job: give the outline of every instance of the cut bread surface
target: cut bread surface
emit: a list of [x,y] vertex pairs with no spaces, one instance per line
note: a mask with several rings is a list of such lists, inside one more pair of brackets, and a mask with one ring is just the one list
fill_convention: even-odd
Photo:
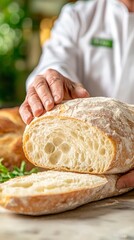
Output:
[[108,136],[104,135],[100,130],[85,123],[81,121],[72,118],[56,117],[54,118],[48,117],[40,120],[34,123],[24,137],[26,141],[24,149],[29,160],[32,160],[33,164],[43,167],[53,169],[61,169],[74,171],[79,172],[91,173],[92,172],[97,173],[104,172],[109,166],[114,157],[115,151],[115,145]]
[[[14,212],[29,215],[40,215],[56,213],[70,210],[87,203],[109,197],[121,194],[132,189],[124,189],[120,191],[116,188],[116,183],[119,176],[111,174],[126,172],[134,168],[134,107],[112,99],[104,98],[89,98],[87,99],[77,99],[65,102],[56,106],[53,110],[44,114],[44,115],[34,119],[26,128],[23,137],[23,146],[26,157],[30,161],[35,165],[48,169],[54,169],[54,170],[42,172],[28,176],[19,177],[0,184],[0,205]],[[106,173],[109,175],[100,175]],[[99,175],[92,175],[95,173]]]
[[93,176],[88,174],[84,174],[65,172],[50,171],[46,171],[28,176],[15,178],[10,180],[6,183],[0,184],[0,206],[17,213],[29,215],[40,215],[56,213],[65,211],[70,210],[87,203],[93,201],[101,199],[104,197],[103,192],[104,187],[106,186],[108,196],[115,188],[115,178],[109,191],[109,187],[107,187],[107,184],[111,184],[106,177],[102,176]]
[[121,194],[128,191],[128,189],[124,189],[123,191],[118,191],[116,188],[116,182],[119,176],[115,175],[106,176],[104,175],[100,176],[96,175],[75,173],[69,172],[62,172],[54,171],[50,170],[50,171],[41,172],[28,176],[18,177],[10,180],[4,183],[0,184],[0,206],[12,211],[12,212],[29,215],[40,215],[57,213],[62,212],[73,209],[87,203],[102,199],[108,197]]
[[54,109],[35,119],[26,127],[23,137],[23,145],[25,154],[29,161],[30,161],[35,165],[48,169],[71,171],[84,173],[101,174],[113,174],[126,172],[134,167],[134,107],[110,98],[93,97],[95,98],[73,99],[75,100],[66,101],[54,107]]
[[0,196],[1,198],[5,196],[15,196],[19,197],[39,195],[58,194],[74,191],[78,191],[82,189],[88,189],[104,185],[108,182],[104,176],[98,176],[86,174],[73,173],[69,172],[62,172],[54,171],[50,171],[40,172],[38,173],[23,177],[19,177],[15,179],[13,179],[5,183],[0,185]]

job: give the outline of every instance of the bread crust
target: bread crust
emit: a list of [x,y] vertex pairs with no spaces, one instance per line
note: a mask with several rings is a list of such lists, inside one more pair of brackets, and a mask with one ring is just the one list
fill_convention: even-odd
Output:
[[3,163],[7,168],[11,169],[15,166],[18,166],[18,168],[23,160],[27,163],[27,170],[31,169],[33,166],[33,164],[32,164],[27,160],[23,151],[22,144],[22,138],[25,127],[25,125],[22,120],[19,114],[19,107],[15,107],[13,108],[6,108],[0,109],[0,158],[2,158],[4,159]]
[[[29,131],[43,120],[44,124],[46,119],[65,119],[73,121],[78,121],[85,124],[91,128],[97,129],[101,134],[106,136],[111,142],[113,146],[114,152],[112,160],[108,165],[108,167],[105,172],[110,175],[101,175],[99,181],[95,181],[90,187],[86,186],[80,187],[76,186],[75,190],[70,190],[67,184],[66,191],[61,191],[60,186],[57,184],[59,186],[58,191],[54,193],[50,192],[47,193],[43,192],[39,193],[32,191],[25,194],[21,193],[21,195],[13,193],[12,190],[7,192],[3,192],[3,189],[10,189],[10,184],[14,183],[15,184],[26,179],[27,183],[30,176],[18,177],[0,185],[0,205],[7,209],[17,213],[36,216],[41,215],[57,213],[74,209],[84,204],[124,193],[132,189],[124,189],[119,191],[116,187],[116,183],[118,179],[119,175],[112,175],[109,173],[118,173],[125,172],[134,167],[134,107],[112,99],[102,98],[92,98],[88,99],[77,99],[65,102],[65,103],[57,105],[53,110],[40,117],[33,120],[31,124],[27,126],[23,136],[24,151],[28,159],[35,164],[34,159],[30,159],[29,155],[27,152],[26,146],[29,136]],[[19,163],[17,152],[22,148],[21,141],[22,136],[25,126],[24,124],[18,115],[18,109],[6,110],[0,111],[0,119],[1,123],[0,128],[0,141],[0,145],[2,148],[9,143],[10,154],[6,157],[8,166],[13,166],[15,157],[17,154],[17,163]],[[38,176],[42,175],[46,173],[39,173],[34,175],[36,181],[39,181],[39,187],[40,183]],[[36,166],[42,166],[47,167],[45,162],[40,165],[37,161]],[[12,151],[15,155],[12,161],[10,155]],[[3,157],[6,156],[7,149],[4,148]],[[74,169],[68,169],[63,167],[62,169],[68,171],[74,171]],[[56,184],[55,174],[52,174]],[[57,172],[61,179],[61,172]],[[83,176],[86,174],[81,174],[81,178]],[[22,153],[21,151],[21,161],[22,159]],[[105,181],[101,181],[102,178]],[[89,173],[89,178],[91,177]]]
[[[73,123],[73,121],[80,121],[87,124],[87,126],[91,127],[96,128],[111,141],[114,149],[114,152],[112,160],[109,164],[107,169],[105,171],[99,172],[99,174],[105,174],[105,173],[110,174],[122,173],[134,168],[134,106],[126,104],[111,98],[105,98],[97,97],[95,98],[77,99],[65,102],[56,106],[52,111],[46,113],[42,116],[33,120],[30,125],[27,126],[23,136],[23,145],[25,154],[29,160],[34,164],[43,167],[47,168],[45,161],[41,163],[35,162],[33,158],[32,160],[27,150],[26,146],[29,136],[30,129],[36,128],[36,124],[40,124],[41,122],[45,124],[46,119],[52,119],[56,118],[63,119],[71,119]],[[74,169],[68,169],[65,167],[59,168],[56,166],[54,166],[55,169],[59,170],[74,171],[78,171]],[[97,172],[93,171],[92,173],[98,174]]]
[[[20,214],[33,215],[41,215],[58,213],[74,209],[84,204],[86,204],[93,201],[101,200],[101,199],[121,194],[128,191],[128,189],[125,189],[120,191],[116,189],[116,182],[118,178],[118,175],[104,176],[100,176],[106,180],[102,183],[98,183],[98,186],[94,186],[91,188],[81,187],[74,191],[67,191],[63,193],[51,194],[45,194],[37,195],[33,193],[33,194],[25,196],[16,196],[11,194],[9,195],[0,195],[0,205],[5,208],[12,211]],[[17,179],[13,179],[12,182],[17,182]],[[8,183],[4,183],[8,186],[9,188]]]

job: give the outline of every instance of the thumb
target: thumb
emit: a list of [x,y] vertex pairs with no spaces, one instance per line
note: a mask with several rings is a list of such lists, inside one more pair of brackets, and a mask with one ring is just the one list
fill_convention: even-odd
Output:
[[86,98],[90,97],[90,95],[88,91],[84,88],[82,87],[84,86],[82,86],[78,84],[79,85],[75,85],[71,93],[73,99],[74,98]]
[[119,189],[125,188],[134,187],[134,170],[130,172],[122,176],[121,176],[117,182],[117,183],[116,187]]

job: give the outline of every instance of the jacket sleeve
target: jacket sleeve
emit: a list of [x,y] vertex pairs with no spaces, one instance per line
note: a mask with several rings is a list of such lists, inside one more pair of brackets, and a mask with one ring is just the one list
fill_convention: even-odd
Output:
[[46,42],[45,43],[42,48],[42,54],[40,58],[38,66],[33,71],[28,78],[26,83],[27,87],[30,85],[35,78],[35,76],[39,74],[43,74],[46,70],[50,68],[56,70],[66,77],[75,82],[79,82],[79,79],[77,75],[77,55],[78,53],[77,44],[79,29],[79,23],[76,11],[74,5],[68,4],[64,6],[58,19],[55,23],[53,29],[52,28],[51,38]]

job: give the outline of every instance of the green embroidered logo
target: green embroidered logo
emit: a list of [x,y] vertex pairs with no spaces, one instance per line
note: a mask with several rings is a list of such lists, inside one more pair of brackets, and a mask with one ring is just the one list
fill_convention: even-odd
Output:
[[95,37],[91,39],[90,44],[93,46],[98,47],[102,47],[113,48],[113,40],[111,39],[97,38],[95,38]]

